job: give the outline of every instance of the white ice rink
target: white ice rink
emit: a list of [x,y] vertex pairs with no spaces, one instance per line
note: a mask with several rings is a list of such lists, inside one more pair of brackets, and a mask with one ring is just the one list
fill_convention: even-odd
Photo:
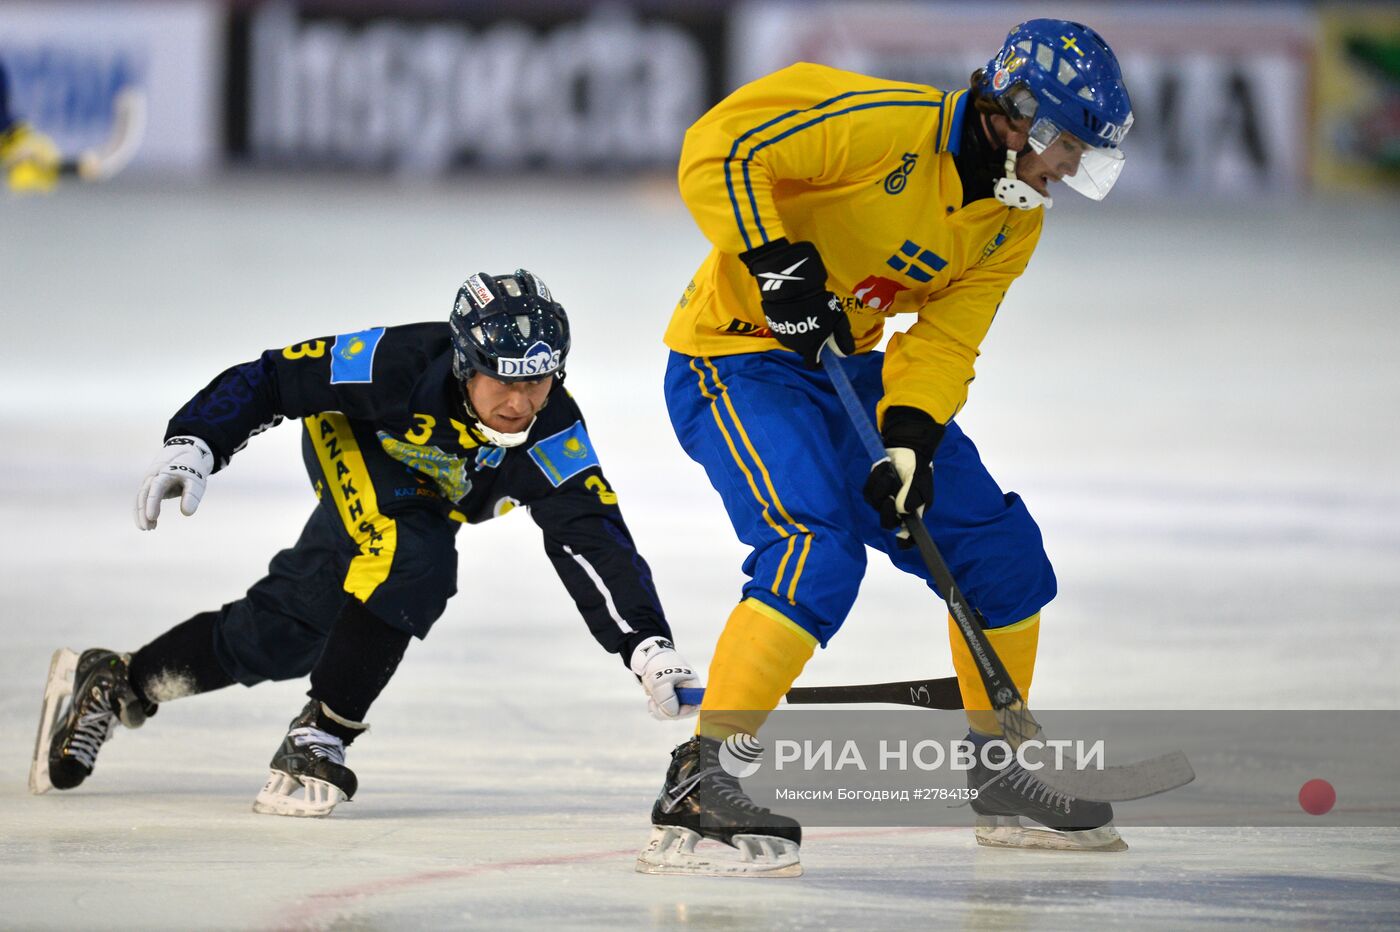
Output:
[[[467,180],[425,187],[346,179],[236,177],[207,187],[158,189],[137,183],[66,189],[50,199],[0,202],[0,455],[4,649],[0,656],[0,928],[805,928],[1382,927],[1400,924],[1400,829],[1236,829],[1126,828],[1127,854],[1067,855],[977,849],[969,829],[810,829],[801,879],[752,882],[639,876],[631,870],[670,751],[689,727],[651,722],[635,681],[588,636],[523,514],[462,532],[461,593],[425,643],[414,643],[349,758],[362,783],[359,796],[323,822],[253,816],[249,806],[305,684],[270,684],[169,703],[142,731],[118,733],[83,788],[32,798],[24,786],[45,669],[54,647],[134,649],[182,619],[236,597],[296,535],[312,505],[291,424],[258,438],[212,481],[198,515],[141,535],[130,517],[134,493],[172,411],[224,366],[311,336],[445,316],[458,283],[471,271],[531,267],[568,306],[576,331],[568,376],[640,548],[650,562],[682,651],[703,667],[739,590],[741,551],[703,474],[677,447],[663,408],[661,330],[705,247],[665,178],[646,183]],[[1005,488],[1020,491],[1041,523],[1062,589],[1046,613],[1033,702],[1043,708],[1400,709],[1400,211],[1395,203],[1085,204],[1064,194],[1029,271],[1012,290],[987,340],[962,423]],[[807,685],[949,674],[942,609],[919,584],[875,563],[844,632],[806,668]]]

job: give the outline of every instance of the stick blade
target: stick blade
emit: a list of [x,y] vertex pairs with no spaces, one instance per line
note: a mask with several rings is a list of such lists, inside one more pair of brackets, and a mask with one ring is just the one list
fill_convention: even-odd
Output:
[[1037,779],[1059,791],[1084,800],[1104,802],[1118,802],[1139,799],[1161,794],[1192,782],[1195,778],[1195,772],[1185,754],[1178,750],[1156,757],[1126,765],[1107,766],[1101,770],[1058,771],[1050,774],[1036,773]]
[[145,133],[147,106],[145,94],[135,87],[123,87],[114,98],[114,116],[112,133],[108,140],[101,148],[84,152],[76,161],[76,172],[82,179],[90,181],[100,181],[109,179],[125,168],[139,148]]

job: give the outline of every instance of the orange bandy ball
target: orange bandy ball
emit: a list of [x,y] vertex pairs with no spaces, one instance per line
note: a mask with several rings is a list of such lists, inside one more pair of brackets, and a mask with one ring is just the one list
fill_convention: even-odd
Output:
[[1313,815],[1322,815],[1331,810],[1336,801],[1336,793],[1334,788],[1328,781],[1321,779],[1311,779],[1302,786],[1299,792],[1298,799],[1300,807],[1306,812]]

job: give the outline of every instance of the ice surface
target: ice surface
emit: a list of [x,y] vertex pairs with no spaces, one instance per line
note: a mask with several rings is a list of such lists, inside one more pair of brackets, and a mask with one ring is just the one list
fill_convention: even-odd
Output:
[[[666,178],[640,184],[473,180],[423,187],[304,177],[238,177],[209,188],[87,187],[0,205],[0,302],[4,309],[0,402],[5,651],[0,674],[0,926],[18,928],[758,927],[987,927],[1384,926],[1400,922],[1400,831],[1311,829],[1129,829],[1127,855],[1080,856],[977,850],[967,829],[812,829],[801,880],[757,882],[645,877],[631,873],[669,750],[688,728],[651,722],[632,678],[588,636],[523,516],[462,532],[461,593],[426,643],[413,646],[351,755],[363,792],[324,823],[253,816],[249,806],[304,685],[272,684],[167,704],[143,730],[118,734],[83,789],[31,798],[24,781],[49,653],[57,646],[133,649],[189,615],[235,597],[297,533],[311,505],[290,424],[257,439],[212,484],[196,519],[168,513],[155,534],[139,534],[130,520],[135,489],[172,410],[222,368],[271,347],[368,325],[442,318],[466,273],[526,266],[540,273],[570,309],[577,331],[569,378],[686,654],[703,667],[739,587],[741,552],[702,473],[675,445],[661,400],[662,327],[704,248]],[[1062,589],[1046,614],[1034,699],[1043,708],[1398,708],[1400,643],[1400,317],[1400,214],[1393,203],[1284,203],[1160,206],[1078,205],[1066,197],[988,337],[962,423],[1005,488],[1019,490],[1041,522]],[[812,684],[913,678],[950,672],[940,612],[921,585],[873,562],[854,615],[802,678]]]

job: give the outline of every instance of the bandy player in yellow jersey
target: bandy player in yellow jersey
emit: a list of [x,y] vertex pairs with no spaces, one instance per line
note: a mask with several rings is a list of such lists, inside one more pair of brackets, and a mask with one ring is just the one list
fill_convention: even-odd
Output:
[[58,180],[61,164],[61,154],[51,139],[11,113],[10,106],[9,78],[4,63],[0,60],[0,173],[6,186],[12,191],[23,193],[44,192],[51,190]]
[[[671,351],[665,391],[673,427],[688,454],[704,466],[741,540],[753,549],[742,567],[748,579],[717,645],[695,737],[677,748],[652,814],[655,831],[637,869],[658,872],[799,874],[800,825],[754,804],[722,764],[723,739],[754,730],[790,687],[817,645],[828,645],[853,605],[870,546],[927,581],[928,569],[897,537],[900,514],[920,514],[1024,697],[1031,684],[1042,608],[1057,589],[1037,525],[1018,496],[1000,489],[953,418],[965,403],[981,341],[1037,244],[1055,181],[1097,200],[1106,194],[1124,165],[1121,145],[1133,118],[1117,59],[1100,35],[1081,24],[1039,18],[1017,26],[967,88],[950,92],[800,63],[743,86],[708,112],[686,134],[679,170],[681,195],[713,247],[680,300],[665,336]],[[1110,805],[1058,794],[1014,763],[1000,769],[980,763],[969,772],[979,842],[995,846],[1123,850]],[[873,468],[819,360],[823,348],[837,351],[868,412],[876,418],[889,457]],[[965,642],[950,624],[953,658],[976,747],[1000,733]],[[875,350],[889,317],[901,327],[883,354]],[[701,837],[726,843],[718,856],[693,852]]]

